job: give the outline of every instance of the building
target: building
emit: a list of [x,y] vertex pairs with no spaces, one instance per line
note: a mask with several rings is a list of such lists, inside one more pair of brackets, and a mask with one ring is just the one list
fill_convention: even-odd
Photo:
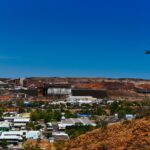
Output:
[[0,89],[3,89],[8,88],[8,84],[2,81],[0,81]]
[[4,120],[9,122],[13,122],[13,120],[17,117],[15,116],[4,116],[3,118]]
[[46,124],[46,127],[48,131],[54,130],[53,129],[52,122],[51,124],[50,122]]
[[71,95],[71,85],[69,84],[47,84],[49,85],[44,85],[44,94],[43,92],[44,96],[53,95]]
[[125,119],[130,120],[137,118],[136,117],[136,115],[130,114],[126,114],[125,117]]
[[26,139],[34,139],[35,140],[41,137],[41,132],[39,131],[26,131]]
[[72,103],[86,104],[91,104],[96,102],[97,100],[98,99],[91,96],[69,96],[67,99],[67,103],[71,103],[74,104]]
[[13,126],[15,127],[22,128],[20,127],[25,127],[28,122],[29,124],[30,120],[29,118],[15,118],[13,122]]
[[14,131],[2,132],[0,135],[0,144],[5,138],[9,144],[18,144],[18,142],[22,142],[24,138],[25,139],[32,139],[37,140],[41,135],[40,131],[27,131],[24,130],[20,131]]
[[2,122],[0,122],[0,132],[9,131],[11,128],[11,123],[6,121]]
[[54,141],[64,141],[69,140],[69,135],[67,133],[63,132],[53,132],[52,135],[54,139]]
[[77,125],[75,124],[80,124],[84,126],[89,126],[87,125],[91,126],[95,126],[97,125],[86,117],[82,118],[72,118],[61,120],[60,124],[59,122],[58,125],[59,129],[62,130],[66,129],[66,127],[73,126]]
[[10,82],[13,82],[15,86],[27,87],[27,82],[26,78],[17,78],[19,79],[15,79]]
[[106,90],[100,90],[86,89],[72,89],[72,96],[91,96],[95,98],[101,99],[106,98],[108,98],[108,95]]
[[22,142],[23,141],[23,137],[19,134],[12,134],[8,132],[2,132],[0,136],[0,142],[1,144],[4,139],[8,141],[6,142],[9,144],[18,144],[18,142]]

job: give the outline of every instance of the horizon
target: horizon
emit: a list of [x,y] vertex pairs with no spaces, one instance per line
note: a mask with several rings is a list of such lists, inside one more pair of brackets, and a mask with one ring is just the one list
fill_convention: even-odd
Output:
[[78,1],[67,0],[63,1],[59,0],[55,1],[22,0],[22,1],[17,0],[13,1],[9,0],[4,0],[0,6],[0,17],[1,21],[0,28],[0,42],[0,77],[7,77],[14,78],[19,77],[42,76],[64,76],[82,77],[86,76],[91,77],[122,78],[135,78],[150,79],[150,56],[144,55],[144,50],[150,49],[150,28],[149,30],[150,23],[149,16],[150,18],[149,2],[148,0],[140,1],[129,1],[129,0],[122,2],[118,0],[110,1],[112,0],[105,1],[93,0],[95,1],[86,0]]
[[118,80],[127,80],[125,79],[130,80],[144,80],[149,81],[150,79],[146,78],[148,79],[144,78],[135,78],[121,77],[115,77],[117,78],[113,77],[104,77],[98,76],[100,77],[92,76],[30,76],[26,77],[0,77],[0,79],[23,79],[38,78],[58,78],[62,79],[69,78],[67,79],[71,78],[69,79],[73,78],[80,79],[80,78],[84,78],[87,79],[85,78],[94,79],[103,79]]

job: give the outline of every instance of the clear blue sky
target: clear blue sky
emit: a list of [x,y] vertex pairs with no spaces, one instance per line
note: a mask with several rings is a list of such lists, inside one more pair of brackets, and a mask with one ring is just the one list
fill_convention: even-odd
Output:
[[147,0],[90,0],[4,0],[0,2],[0,77],[14,77],[45,76],[84,76],[107,77],[131,77],[150,78],[150,56],[143,54],[144,49],[150,49],[150,2]]

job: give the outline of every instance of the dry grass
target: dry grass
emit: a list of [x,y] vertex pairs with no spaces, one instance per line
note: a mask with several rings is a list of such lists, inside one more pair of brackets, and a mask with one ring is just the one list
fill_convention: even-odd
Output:
[[147,118],[135,120],[131,122],[127,122],[125,123],[108,126],[108,127],[106,130],[98,129],[81,136],[76,139],[66,143],[65,148],[61,148],[64,150],[150,150],[150,119],[149,117]]

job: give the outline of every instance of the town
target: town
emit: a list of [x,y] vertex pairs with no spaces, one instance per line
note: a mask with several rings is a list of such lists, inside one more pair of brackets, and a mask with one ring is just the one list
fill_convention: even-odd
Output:
[[[53,146],[58,147],[64,142],[77,137],[89,131],[112,124],[120,122],[123,122],[137,118],[139,118],[150,115],[150,103],[148,99],[144,93],[143,101],[129,101],[125,99],[120,99],[119,97],[116,99],[111,99],[108,95],[106,89],[80,88],[76,88],[74,84],[75,80],[70,82],[63,82],[56,78],[46,79],[25,79],[20,78],[18,79],[1,79],[0,84],[0,144],[2,148],[15,149],[27,149],[29,150],[31,145],[35,145],[35,149],[52,149]],[[87,81],[85,81],[80,84],[87,84]],[[147,94],[150,91],[146,90]]]

